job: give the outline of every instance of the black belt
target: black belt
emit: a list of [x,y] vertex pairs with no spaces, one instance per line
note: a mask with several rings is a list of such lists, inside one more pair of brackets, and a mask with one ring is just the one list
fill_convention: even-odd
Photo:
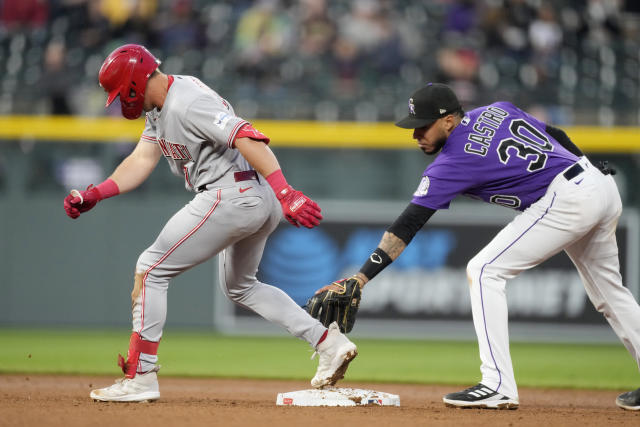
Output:
[[583,172],[584,172],[584,168],[578,163],[576,163],[564,172],[563,175],[564,176],[566,180],[570,180],[574,178]]

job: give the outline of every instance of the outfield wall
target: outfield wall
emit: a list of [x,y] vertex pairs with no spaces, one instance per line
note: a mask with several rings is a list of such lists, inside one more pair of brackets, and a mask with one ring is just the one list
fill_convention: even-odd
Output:
[[[172,176],[163,162],[142,187],[131,193],[101,203],[95,210],[75,221],[65,216],[61,202],[68,189],[102,181],[133,147],[143,123],[112,119],[93,119],[0,117],[0,272],[0,325],[128,326],[133,269],[138,255],[151,243],[167,219],[190,199],[179,178]],[[358,251],[348,252],[336,236],[357,236],[364,223],[367,243],[375,247],[374,238],[404,208],[430,158],[416,150],[409,133],[390,124],[270,122],[256,120],[255,124],[273,139],[272,145],[291,184],[318,200],[324,209],[327,226],[318,229],[336,241],[332,271],[339,277],[358,267]],[[413,327],[419,336],[423,319],[446,335],[449,326],[459,321],[472,333],[463,291],[451,289],[474,245],[479,248],[512,212],[459,198],[449,211],[439,212],[423,231],[424,242],[419,246],[432,258],[446,254],[445,262],[421,265],[413,254],[379,277],[363,302],[363,324],[383,317],[398,319],[404,332]],[[623,275],[633,287],[638,283],[637,260],[638,234],[636,209],[640,208],[638,165],[640,146],[635,139],[638,129],[569,128],[566,132],[595,160],[608,159],[620,171],[616,176],[627,209],[618,238],[624,243]],[[514,287],[514,317],[529,324],[571,323],[593,331],[593,326],[604,324],[584,303],[567,260],[541,268],[535,279]],[[168,326],[217,328],[231,332],[259,330],[257,324],[221,299],[216,285],[214,261],[210,261],[176,278],[169,291]],[[410,302],[422,301],[433,304],[424,308],[397,302],[385,305],[396,282],[409,287]],[[282,242],[281,231],[303,240],[309,231],[283,227],[272,238],[274,243]],[[535,316],[541,305],[556,307],[551,315]],[[276,266],[281,260],[272,258],[278,249],[270,249],[265,260]],[[471,216],[484,218],[477,228],[468,224]],[[452,238],[457,243],[447,252],[445,247]],[[309,270],[296,272],[302,277],[312,277]],[[453,310],[444,303],[462,301]],[[267,279],[284,280],[272,271]],[[544,282],[545,289],[534,286],[537,281]],[[327,279],[317,275],[318,284]],[[392,327],[386,333],[397,335]]]
[[[273,146],[300,148],[351,148],[380,149],[414,149],[415,145],[411,138],[411,131],[399,128],[390,123],[382,122],[335,122],[256,120],[252,124],[271,138]],[[105,117],[49,116],[0,116],[0,140],[26,140],[76,142],[107,142],[114,143],[130,141],[137,141],[144,126],[144,119],[130,121],[121,118]],[[640,132],[640,127],[623,127],[572,126],[563,128],[569,135],[585,152],[596,153],[640,153],[640,143],[637,137]]]

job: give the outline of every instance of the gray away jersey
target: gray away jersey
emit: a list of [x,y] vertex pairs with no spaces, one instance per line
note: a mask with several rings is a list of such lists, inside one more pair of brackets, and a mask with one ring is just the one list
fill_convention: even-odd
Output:
[[177,75],[169,77],[169,88],[162,110],[154,109],[146,114],[145,128],[141,137],[141,142],[157,143],[168,162],[173,173],[185,178],[185,188],[190,191],[196,191],[199,187],[216,182],[236,171],[248,170],[252,168],[239,152],[232,147],[235,137],[240,128],[248,122],[236,116],[231,105],[218,94],[195,77]]
[[540,198],[556,175],[577,161],[578,157],[568,151],[545,131],[547,125],[508,102],[499,102],[475,109],[466,114],[459,125],[454,129],[436,158],[426,169],[411,202],[434,210],[448,208],[451,200],[459,194],[520,210],[524,210]]

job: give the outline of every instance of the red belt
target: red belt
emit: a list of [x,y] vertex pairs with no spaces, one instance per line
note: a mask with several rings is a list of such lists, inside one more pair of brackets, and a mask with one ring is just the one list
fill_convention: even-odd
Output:
[[234,178],[236,182],[251,180],[253,179],[258,180],[258,176],[256,171],[254,170],[246,170],[248,171],[243,171],[235,172],[234,174]]

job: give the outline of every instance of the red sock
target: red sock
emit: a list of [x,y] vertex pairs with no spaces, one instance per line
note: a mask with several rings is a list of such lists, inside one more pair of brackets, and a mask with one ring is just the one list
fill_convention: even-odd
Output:
[[325,340],[328,334],[328,330],[327,328],[319,340],[316,346],[316,347]]

